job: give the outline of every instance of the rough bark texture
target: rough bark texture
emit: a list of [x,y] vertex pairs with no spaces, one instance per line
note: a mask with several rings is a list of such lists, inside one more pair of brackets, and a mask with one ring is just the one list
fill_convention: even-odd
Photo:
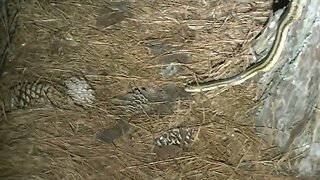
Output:
[[320,81],[319,77],[320,65],[320,20],[320,0],[310,0],[306,2],[301,19],[292,25],[287,38],[286,46],[279,61],[273,70],[265,74],[260,81],[262,84],[262,91],[258,92],[260,95],[265,92],[262,96],[263,101],[257,108],[256,124],[258,133],[266,140],[271,143],[280,147],[281,151],[288,155],[292,153],[304,153],[304,158],[298,158],[294,163],[298,169],[301,176],[308,175],[314,175],[320,167],[315,163],[320,159],[320,154],[317,141],[320,117],[317,107],[320,103],[319,98],[319,87]]
[[13,35],[15,32],[17,24],[17,13],[19,10],[18,6],[16,6],[11,4],[11,7],[8,0],[0,0],[0,27],[0,72],[3,70],[7,56],[9,52],[11,42],[13,38]]

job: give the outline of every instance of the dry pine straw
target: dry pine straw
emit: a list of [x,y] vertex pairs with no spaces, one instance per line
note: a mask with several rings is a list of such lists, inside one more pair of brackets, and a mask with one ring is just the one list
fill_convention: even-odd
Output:
[[[80,109],[58,110],[46,107],[21,110],[7,114],[7,119],[1,122],[1,147],[0,176],[10,179],[147,179],[159,177],[166,179],[201,179],[205,178],[216,179],[255,179],[260,178],[273,179],[289,177],[282,172],[277,161],[275,149],[258,138],[254,131],[251,110],[253,106],[254,86],[249,83],[222,91],[194,95],[195,103],[187,102],[178,103],[174,114],[165,117],[149,116],[141,116],[131,119],[140,128],[131,139],[120,139],[115,142],[116,146],[104,143],[93,141],[93,133],[104,127],[112,127],[115,123],[116,114],[111,114],[107,111],[108,101],[112,96],[122,93],[134,86],[162,87],[166,82],[185,83],[193,79],[195,73],[198,78],[228,76],[243,70],[249,64],[248,43],[262,28],[268,14],[269,2],[240,3],[219,1],[185,1],[140,1],[130,5],[128,17],[102,15],[109,5],[104,1],[53,1],[27,0],[22,2],[20,15],[21,25],[16,36],[7,66],[7,72],[1,79],[2,85],[8,87],[21,81],[42,80],[57,82],[71,74],[84,74],[96,90],[99,101],[90,108]],[[204,123],[209,124],[201,128],[192,150],[174,159],[157,161],[151,151],[153,138],[163,130],[176,126],[182,123],[192,125]],[[192,54],[192,63],[180,78],[165,79],[160,75],[156,60],[159,55],[152,54],[145,45],[152,40],[165,43]],[[117,17],[124,20],[109,27],[104,27],[97,23],[97,19],[108,22],[108,18]],[[192,26],[196,30],[191,30],[188,26]],[[212,18],[204,19],[211,14]]]

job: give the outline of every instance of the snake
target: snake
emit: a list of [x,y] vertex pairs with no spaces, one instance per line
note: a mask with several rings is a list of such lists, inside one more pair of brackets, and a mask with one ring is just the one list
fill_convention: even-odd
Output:
[[281,53],[284,48],[289,28],[292,23],[298,20],[301,16],[305,0],[292,0],[286,8],[284,12],[280,17],[279,24],[277,28],[274,43],[273,41],[272,47],[268,54],[262,59],[258,62],[252,65],[246,70],[235,76],[230,77],[222,79],[213,80],[205,82],[199,83],[196,81],[186,85],[185,90],[187,92],[203,92],[212,90],[221,87],[238,85],[253,77],[261,72],[266,72],[270,70],[276,63],[280,57]]

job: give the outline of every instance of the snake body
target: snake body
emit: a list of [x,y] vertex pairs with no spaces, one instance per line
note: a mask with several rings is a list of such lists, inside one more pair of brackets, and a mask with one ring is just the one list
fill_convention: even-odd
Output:
[[185,87],[185,91],[190,92],[203,92],[212,90],[221,87],[228,86],[228,85],[232,86],[240,84],[253,77],[257,74],[261,72],[267,72],[275,65],[279,58],[285,45],[287,35],[289,28],[291,24],[299,19],[302,13],[303,6],[305,0],[292,0],[288,6],[285,11],[281,16],[279,20],[279,24],[277,28],[276,36],[271,49],[267,55],[262,60],[251,66],[243,72],[235,76],[223,79],[214,80],[202,83],[194,82],[190,84]]

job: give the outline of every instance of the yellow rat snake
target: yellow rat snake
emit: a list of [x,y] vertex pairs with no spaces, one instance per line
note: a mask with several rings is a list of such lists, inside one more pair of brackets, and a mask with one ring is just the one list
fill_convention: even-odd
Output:
[[275,65],[279,58],[285,45],[286,40],[288,31],[291,24],[299,19],[302,13],[303,8],[305,0],[292,0],[288,6],[285,11],[281,16],[279,20],[279,24],[276,32],[276,36],[271,49],[267,55],[263,59],[251,66],[243,72],[235,76],[223,79],[214,80],[202,83],[194,82],[190,84],[185,87],[185,91],[190,92],[203,92],[212,90],[221,87],[228,86],[232,86],[240,84],[249,79],[253,77],[257,74],[261,72],[267,72]]

